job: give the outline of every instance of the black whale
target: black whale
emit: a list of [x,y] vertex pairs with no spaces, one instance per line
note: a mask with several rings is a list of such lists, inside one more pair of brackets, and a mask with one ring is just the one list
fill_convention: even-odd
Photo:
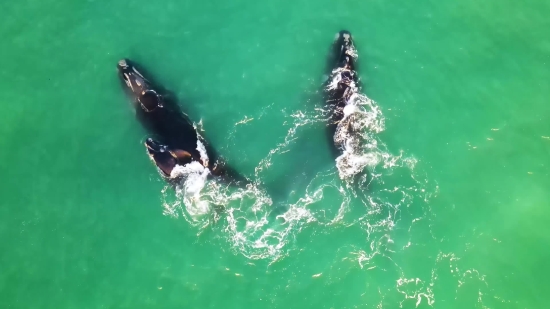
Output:
[[[333,145],[337,147],[341,147],[341,145],[335,145],[334,138],[338,124],[344,117],[344,109],[350,97],[357,91],[358,83],[358,78],[356,70],[356,51],[351,33],[345,30],[341,30],[337,35],[332,45],[330,50],[326,69],[326,73],[329,77],[324,85],[324,93],[326,105],[331,113],[327,131],[328,138]],[[338,148],[332,147],[336,156],[338,153]]]
[[152,81],[136,63],[128,59],[122,59],[117,64],[118,74],[126,92],[132,100],[138,120],[149,133],[154,135],[156,140],[149,138],[145,143],[149,156],[166,177],[170,177],[170,173],[176,164],[182,165],[194,161],[198,162],[210,170],[212,175],[222,177],[227,180],[238,181],[245,181],[246,179],[224,164],[211,147],[202,138],[198,133],[187,115],[181,110],[174,97],[165,89]]
[[147,150],[148,155],[158,168],[164,178],[171,180],[178,180],[180,176],[172,176],[172,172],[174,168],[178,165],[183,166],[194,161],[191,154],[184,150],[172,148],[167,145],[161,143],[151,138],[147,138],[144,144]]

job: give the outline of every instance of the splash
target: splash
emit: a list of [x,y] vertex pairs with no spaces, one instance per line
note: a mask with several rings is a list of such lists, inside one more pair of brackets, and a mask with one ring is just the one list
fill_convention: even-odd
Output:
[[386,159],[393,160],[392,155],[379,149],[379,142],[374,135],[384,130],[384,119],[381,110],[375,103],[363,94],[354,93],[348,101],[344,109],[344,117],[338,124],[334,138],[335,144],[339,145],[343,152],[336,160],[336,164],[341,178],[344,179],[349,178],[361,172],[367,167],[373,167]]
[[208,203],[201,198],[201,193],[207,182],[207,178],[210,174],[209,170],[207,169],[201,164],[197,162],[193,162],[182,166],[176,166],[171,173],[172,178],[178,177],[185,180],[176,186],[176,193],[183,198],[184,204],[189,206],[185,209],[189,215],[194,218],[208,213],[211,208]]
[[[384,151],[379,149],[376,135],[384,130],[384,119],[380,107],[372,100],[360,92],[356,77],[358,73],[346,65],[342,67],[338,67],[333,70],[324,89],[327,94],[334,93],[344,90],[341,95],[337,95],[336,100],[342,101],[343,106],[329,107],[337,110],[328,112],[343,114],[337,125],[334,137],[334,142],[337,147],[342,150],[342,154],[336,159],[336,165],[341,179],[348,179],[360,173],[367,167],[374,167],[384,159]],[[346,49],[346,54],[351,57],[353,62],[358,60],[358,52],[353,44]]]

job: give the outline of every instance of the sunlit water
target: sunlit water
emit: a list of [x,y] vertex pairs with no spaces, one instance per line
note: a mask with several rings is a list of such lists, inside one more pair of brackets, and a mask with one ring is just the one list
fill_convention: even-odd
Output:
[[[543,3],[427,3],[245,2],[212,3],[90,1],[85,3],[49,2],[2,3],[1,85],[0,168],[2,175],[0,218],[0,308],[544,308],[548,235],[550,133],[548,95],[550,41],[546,35],[548,6]],[[173,173],[187,177],[175,187],[166,184],[147,157],[142,142],[147,135],[136,120],[116,78],[116,63],[122,56],[137,60],[175,93],[205,139],[236,169],[252,181],[248,186],[234,187],[208,178],[209,172],[196,163],[176,168]],[[346,107],[344,118],[333,137],[326,137],[327,111],[322,98],[326,55],[335,33],[345,27],[354,34],[362,83]],[[344,148],[334,157],[330,145],[334,140]]]

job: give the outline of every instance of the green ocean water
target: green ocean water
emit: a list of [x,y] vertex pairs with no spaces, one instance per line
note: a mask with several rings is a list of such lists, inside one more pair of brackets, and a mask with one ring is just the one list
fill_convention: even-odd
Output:
[[[41,1],[1,2],[0,87],[0,176],[0,308],[542,308],[546,308],[550,228],[549,160],[550,156],[550,70],[549,3],[541,1],[384,2],[380,1],[232,1],[228,2],[134,1]],[[146,155],[142,142],[148,134],[139,126],[116,77],[116,62],[125,56],[141,63],[167,88],[174,91],[194,122],[201,123],[206,138],[236,169],[257,183],[252,190],[206,185],[201,204],[188,204],[163,182]],[[363,154],[371,159],[364,174],[372,175],[370,182],[341,179],[327,143],[320,93],[327,51],[336,33],[343,28],[352,31],[357,46],[362,90],[379,110],[373,128],[364,127],[365,135],[378,146]],[[200,217],[189,214],[196,209],[205,211]]]

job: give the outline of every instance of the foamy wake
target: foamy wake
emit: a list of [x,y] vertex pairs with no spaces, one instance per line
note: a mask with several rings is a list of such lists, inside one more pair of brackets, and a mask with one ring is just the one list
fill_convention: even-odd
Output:
[[[304,192],[295,192],[295,203],[280,202],[275,204],[263,188],[262,178],[272,167],[273,158],[292,151],[295,144],[300,143],[301,130],[318,123],[326,123],[330,111],[321,108],[294,111],[287,115],[288,119],[283,125],[287,128],[287,134],[268,152],[255,169],[255,182],[243,188],[230,187],[210,177],[208,170],[198,163],[177,167],[173,172],[173,176],[182,176],[182,181],[176,186],[175,195],[168,185],[163,190],[164,214],[176,217],[182,217],[197,229],[197,235],[206,230],[215,232],[216,236],[227,242],[234,251],[250,259],[267,259],[274,262],[288,255],[297,236],[303,229],[313,226],[338,229],[356,226],[365,232],[369,247],[353,250],[359,257],[360,265],[368,264],[369,259],[384,251],[396,226],[404,220],[408,227],[425,217],[427,210],[413,211],[411,205],[422,203],[436,193],[424,174],[416,169],[417,160],[402,153],[392,154],[377,135],[384,130],[385,119],[380,107],[352,85],[354,91],[348,98],[342,121],[338,124],[334,138],[335,143],[341,146],[343,152],[336,160],[336,168],[321,170],[311,180]],[[335,87],[341,77],[335,69],[328,87]],[[234,129],[243,127],[242,122],[237,122]],[[410,212],[416,215],[406,216]],[[200,143],[198,149],[203,150]]]
[[[338,123],[334,138],[335,144],[342,150],[342,154],[336,159],[336,164],[340,178],[347,179],[362,172],[367,167],[373,167],[380,163],[382,153],[378,151],[378,142],[374,135],[384,130],[384,118],[378,105],[364,94],[360,93],[359,87],[354,80],[343,79],[344,73],[349,70],[345,68],[337,68],[332,71],[329,82],[325,88],[325,91],[330,92],[337,90],[341,85],[346,85],[347,89],[344,95],[345,105],[343,112],[343,119]],[[356,61],[358,57],[357,51],[352,47],[347,53]],[[352,72],[354,75],[358,72]]]
[[384,119],[381,111],[374,101],[362,94],[354,93],[348,101],[344,109],[344,117],[339,123],[335,132],[334,141],[336,145],[339,145],[343,152],[336,160],[336,164],[340,177],[344,179],[351,177],[363,171],[367,167],[373,167],[380,163],[384,158],[384,152],[379,150],[379,144],[375,134],[384,130]]
[[[390,151],[379,137],[379,133],[385,130],[385,118],[378,104],[364,95],[355,84],[344,109],[344,115],[336,130],[333,141],[342,148],[342,153],[336,160],[336,167],[319,171],[303,192],[297,192],[298,197],[294,203],[275,204],[263,188],[262,176],[273,167],[274,158],[293,150],[293,145],[300,142],[300,130],[320,122],[326,123],[330,111],[319,108],[314,110],[296,111],[287,114],[288,121],[283,124],[287,128],[287,132],[259,163],[255,170],[256,182],[244,188],[231,188],[215,180],[209,179],[209,171],[197,163],[177,167],[173,172],[173,176],[184,176],[182,182],[176,186],[175,195],[168,185],[163,189],[164,213],[174,217],[181,217],[195,227],[198,234],[208,230],[239,254],[253,260],[264,259],[274,262],[292,253],[294,240],[306,228],[332,230],[353,228],[364,234],[364,241],[347,247],[338,248],[339,262],[351,261],[355,267],[368,271],[374,271],[380,268],[392,278],[387,287],[378,287],[371,292],[381,294],[380,305],[384,300],[385,295],[402,295],[402,303],[408,301],[417,306],[421,304],[434,305],[434,285],[438,284],[438,266],[447,262],[454,267],[455,258],[439,253],[433,270],[427,274],[411,271],[394,260],[395,252],[407,255],[407,250],[422,242],[414,237],[425,237],[424,231],[431,231],[432,212],[429,208],[429,200],[438,195],[438,188],[420,167],[417,159],[401,151]],[[485,280],[475,269],[464,268],[456,276],[459,286],[467,280]],[[342,76],[335,70],[327,87],[336,87]],[[418,258],[414,250],[410,258]],[[242,128],[240,122],[234,127]]]
[[[367,245],[358,245],[350,250],[351,260],[356,260],[361,269],[369,271],[377,269],[380,265],[389,264],[399,275],[395,280],[395,287],[388,287],[387,295],[398,293],[402,295],[401,305],[406,301],[413,301],[417,307],[422,303],[432,306],[434,302],[433,284],[434,280],[433,272],[424,277],[410,277],[405,269],[394,261],[393,257],[397,251],[404,252],[412,245],[416,243],[411,232],[418,226],[431,229],[428,222],[432,213],[427,202],[438,193],[438,186],[430,183],[424,173],[417,171],[417,160],[413,157],[408,157],[401,151],[396,155],[391,153],[379,138],[379,133],[384,131],[385,118],[379,106],[360,91],[356,84],[352,82],[350,86],[342,120],[338,123],[334,137],[334,142],[342,150],[342,154],[335,160],[339,176],[346,183],[350,193],[356,199],[360,199],[366,207],[365,215],[357,220],[367,234]],[[338,69],[333,71],[332,79],[325,90],[329,91],[335,89],[341,81],[341,73]],[[395,229],[406,230],[406,235],[400,235]],[[393,237],[399,237],[400,241],[398,246]],[[367,186],[352,186],[353,183]],[[371,192],[365,188],[374,188]],[[354,181],[358,175],[359,181]],[[378,293],[382,293],[379,286]],[[383,302],[383,295],[379,307]]]
[[[350,98],[355,103],[346,109],[346,114],[336,134],[346,145],[348,152],[337,159],[337,169],[320,170],[311,180],[304,192],[295,192],[298,197],[294,203],[274,203],[263,187],[261,180],[266,172],[272,168],[273,158],[293,150],[293,146],[300,142],[300,131],[311,125],[326,122],[327,113],[321,109],[288,113],[289,120],[284,124],[288,129],[285,137],[259,163],[255,170],[256,181],[243,188],[230,187],[210,177],[207,169],[197,163],[177,167],[171,176],[182,176],[182,181],[176,187],[175,193],[168,184],[163,191],[164,214],[183,218],[197,229],[197,235],[207,230],[212,230],[237,253],[251,259],[266,259],[273,262],[285,257],[291,252],[292,244],[302,230],[313,225],[334,228],[360,226],[366,233],[369,239],[376,239],[391,232],[402,217],[399,213],[407,210],[412,203],[425,195],[426,181],[422,174],[415,171],[416,160],[406,157],[401,153],[394,155],[387,151],[375,134],[383,128],[384,118],[378,106],[364,96],[358,94]],[[366,166],[370,168],[370,178],[365,173],[356,182],[343,177],[341,173],[354,173]],[[409,183],[402,183],[402,175],[409,176]],[[374,245],[371,255],[382,249]],[[366,189],[373,181],[375,186],[373,190]],[[393,175],[399,175],[399,182],[394,182]]]

